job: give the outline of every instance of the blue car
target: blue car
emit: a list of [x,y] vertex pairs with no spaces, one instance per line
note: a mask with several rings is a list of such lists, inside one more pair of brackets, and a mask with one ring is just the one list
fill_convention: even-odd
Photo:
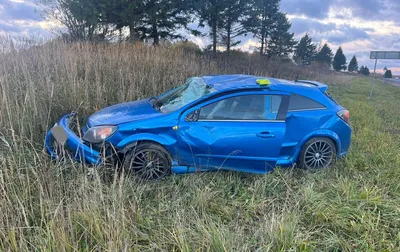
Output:
[[[73,127],[76,113],[65,115],[46,135],[46,147],[52,158],[59,158],[62,153],[68,153],[77,160],[94,165],[99,165],[110,162],[145,179],[160,179],[171,173],[184,173],[222,169],[262,174],[270,172],[277,166],[292,166],[296,164],[300,167],[312,170],[329,167],[336,159],[346,155],[351,141],[351,128],[349,124],[349,112],[327,94],[327,85],[313,81],[301,80],[291,81],[248,75],[219,75],[190,78],[185,84],[157,97],[114,105],[103,109],[90,116],[82,128]],[[60,145],[64,151],[60,153]]]

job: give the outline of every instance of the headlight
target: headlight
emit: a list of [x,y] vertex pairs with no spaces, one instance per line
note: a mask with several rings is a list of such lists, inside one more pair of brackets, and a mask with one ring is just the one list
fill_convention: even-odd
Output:
[[83,137],[83,141],[84,140],[91,143],[98,143],[102,142],[113,134],[115,133],[118,128],[117,126],[98,126],[88,129],[88,130]]

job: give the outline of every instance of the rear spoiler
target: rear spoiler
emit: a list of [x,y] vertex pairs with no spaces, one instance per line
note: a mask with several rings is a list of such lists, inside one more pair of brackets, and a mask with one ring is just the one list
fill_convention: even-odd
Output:
[[328,87],[326,84],[320,82],[307,80],[296,80],[295,82],[307,84],[312,85],[316,87],[322,92],[323,92],[327,91]]

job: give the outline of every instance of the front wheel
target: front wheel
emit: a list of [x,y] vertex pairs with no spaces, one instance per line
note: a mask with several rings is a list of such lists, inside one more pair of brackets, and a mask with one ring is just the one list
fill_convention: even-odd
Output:
[[325,138],[313,138],[306,142],[303,147],[300,153],[298,163],[300,167],[306,169],[310,170],[314,170],[326,168],[333,164],[336,159],[336,149],[335,145],[331,139]]
[[163,178],[170,173],[171,169],[171,159],[169,153],[165,149],[165,148],[157,144],[144,142],[146,143],[140,143],[135,147],[126,153],[123,162],[123,166],[124,170],[136,175],[145,180],[157,180]]

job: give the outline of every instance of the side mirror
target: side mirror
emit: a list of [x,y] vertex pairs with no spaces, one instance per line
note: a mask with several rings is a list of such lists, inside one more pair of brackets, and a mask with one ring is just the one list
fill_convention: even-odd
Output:
[[200,109],[196,110],[190,113],[185,117],[185,121],[189,122],[193,122],[198,120],[200,114],[200,110],[198,110]]

